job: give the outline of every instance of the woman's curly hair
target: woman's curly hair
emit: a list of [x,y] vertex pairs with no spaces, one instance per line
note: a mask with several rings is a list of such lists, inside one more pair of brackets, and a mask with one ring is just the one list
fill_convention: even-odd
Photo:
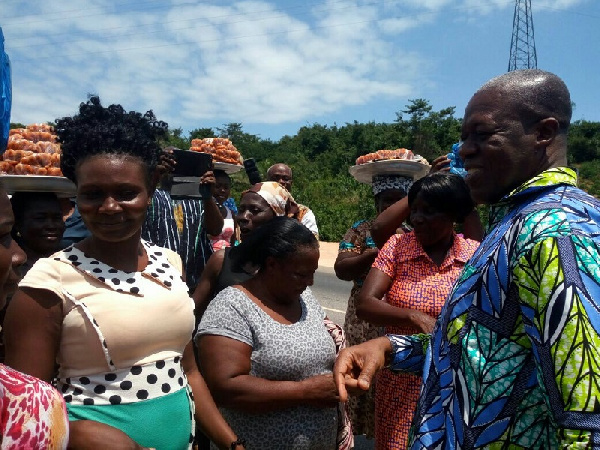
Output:
[[157,120],[152,111],[143,114],[133,111],[127,113],[121,105],[111,105],[105,108],[101,104],[99,97],[93,96],[86,102],[80,104],[79,114],[69,117],[65,117],[55,120],[56,130],[62,151],[61,170],[65,176],[77,184],[76,169],[86,158],[97,155],[110,154],[137,157],[143,162],[147,170],[147,182],[150,187],[161,149],[158,140],[166,135],[169,126],[164,122]]

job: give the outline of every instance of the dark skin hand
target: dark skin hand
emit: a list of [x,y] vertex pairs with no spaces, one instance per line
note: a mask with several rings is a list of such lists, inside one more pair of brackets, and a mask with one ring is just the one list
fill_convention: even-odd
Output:
[[358,296],[356,304],[357,313],[357,317],[370,323],[379,326],[393,326],[402,327],[411,326],[416,328],[422,333],[431,333],[435,324],[436,319],[423,312],[413,309],[397,307],[382,301],[383,298],[391,286],[393,280],[383,272],[376,268],[372,268],[369,273]]
[[[213,196],[211,195],[209,199],[203,200],[205,213],[204,220],[204,226],[208,234],[213,235],[218,235],[222,230],[224,222],[223,217]],[[200,177],[200,185],[209,185],[212,193],[214,193],[214,188],[216,183],[216,179],[212,171],[208,171]]]
[[348,400],[348,394],[364,392],[368,390],[376,373],[385,366],[387,356],[391,355],[392,349],[390,340],[386,336],[370,340],[364,343],[341,350],[335,363],[333,371],[335,382],[338,389],[340,401],[344,402]]

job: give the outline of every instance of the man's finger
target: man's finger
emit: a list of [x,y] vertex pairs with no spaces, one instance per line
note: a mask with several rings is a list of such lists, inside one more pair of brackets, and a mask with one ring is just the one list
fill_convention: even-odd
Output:
[[371,384],[373,378],[379,368],[375,359],[367,358],[364,365],[358,378],[358,387],[364,390],[368,390]]

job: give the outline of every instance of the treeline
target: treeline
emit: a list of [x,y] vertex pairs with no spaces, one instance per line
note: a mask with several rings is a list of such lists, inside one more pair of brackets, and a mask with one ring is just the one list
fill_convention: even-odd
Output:
[[[407,148],[431,161],[436,157],[448,152],[460,136],[461,119],[456,117],[454,106],[436,112],[426,99],[413,99],[399,112],[392,123],[347,123],[342,126],[328,126],[317,124],[300,128],[295,136],[285,136],[276,142],[243,132],[242,124],[230,123],[221,128],[198,128],[185,137],[180,129],[172,130],[169,144],[188,149],[190,139],[217,136],[229,137],[245,158],[254,157],[263,176],[270,165],[280,161],[292,166],[294,175],[293,195],[298,201],[311,207],[315,213],[323,241],[338,241],[355,220],[373,217],[375,213],[370,187],[357,182],[348,174],[348,168],[353,165],[358,156],[381,149]],[[580,185],[593,195],[600,197],[600,122],[575,121],[572,125],[569,137],[569,164],[579,169]],[[236,200],[247,185],[247,180],[244,171],[234,175],[234,193]]]
[[[268,167],[278,161],[292,166],[294,177],[293,194],[297,201],[308,205],[316,216],[323,241],[339,241],[347,229],[357,220],[374,217],[375,209],[370,187],[357,182],[348,174],[348,168],[353,165],[358,156],[381,149],[407,148],[431,161],[436,157],[448,152],[460,136],[461,119],[455,116],[455,107],[449,107],[436,112],[425,98],[410,100],[392,123],[360,123],[356,122],[330,126],[315,124],[300,128],[295,136],[285,136],[276,142],[243,132],[242,123],[229,123],[220,128],[199,128],[192,131],[186,136],[181,129],[172,128],[165,144],[184,149],[189,148],[191,139],[217,136],[229,138],[245,158],[254,158],[263,177]],[[569,137],[569,164],[578,169],[580,176],[580,186],[595,196],[600,197],[600,122],[576,121],[572,125]],[[241,193],[248,185],[246,174],[242,171],[233,176],[233,196],[238,200]]]

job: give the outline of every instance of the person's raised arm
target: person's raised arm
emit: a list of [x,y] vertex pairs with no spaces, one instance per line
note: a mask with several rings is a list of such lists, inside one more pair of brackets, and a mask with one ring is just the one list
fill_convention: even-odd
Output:
[[214,188],[216,181],[213,171],[208,171],[200,177],[200,185],[210,187],[210,195],[202,198],[202,200],[204,211],[204,221],[203,225],[207,234],[216,236],[220,234],[223,228],[224,220],[216,202],[212,194],[213,194]]
[[408,197],[406,196],[389,207],[378,215],[372,224],[371,233],[373,239],[378,248],[382,248],[389,238],[396,233],[398,228],[407,220],[410,214],[410,210],[408,202]]
[[468,214],[464,221],[463,226],[463,234],[465,238],[471,239],[480,242],[483,240],[484,233],[484,229],[480,219],[479,214],[476,207],[472,212]]
[[317,407],[335,407],[339,401],[336,388],[332,374],[327,374],[315,376],[299,381],[277,381],[256,377],[250,375],[252,347],[245,343],[228,337],[213,335],[203,335],[197,340],[201,371],[217,405],[223,407],[253,413],[259,413],[279,410],[300,405],[307,405]]
[[192,296],[195,303],[195,312],[198,321],[201,318],[214,295],[217,284],[218,278],[222,269],[225,251],[221,250],[212,254],[203,270],[195,290]]

